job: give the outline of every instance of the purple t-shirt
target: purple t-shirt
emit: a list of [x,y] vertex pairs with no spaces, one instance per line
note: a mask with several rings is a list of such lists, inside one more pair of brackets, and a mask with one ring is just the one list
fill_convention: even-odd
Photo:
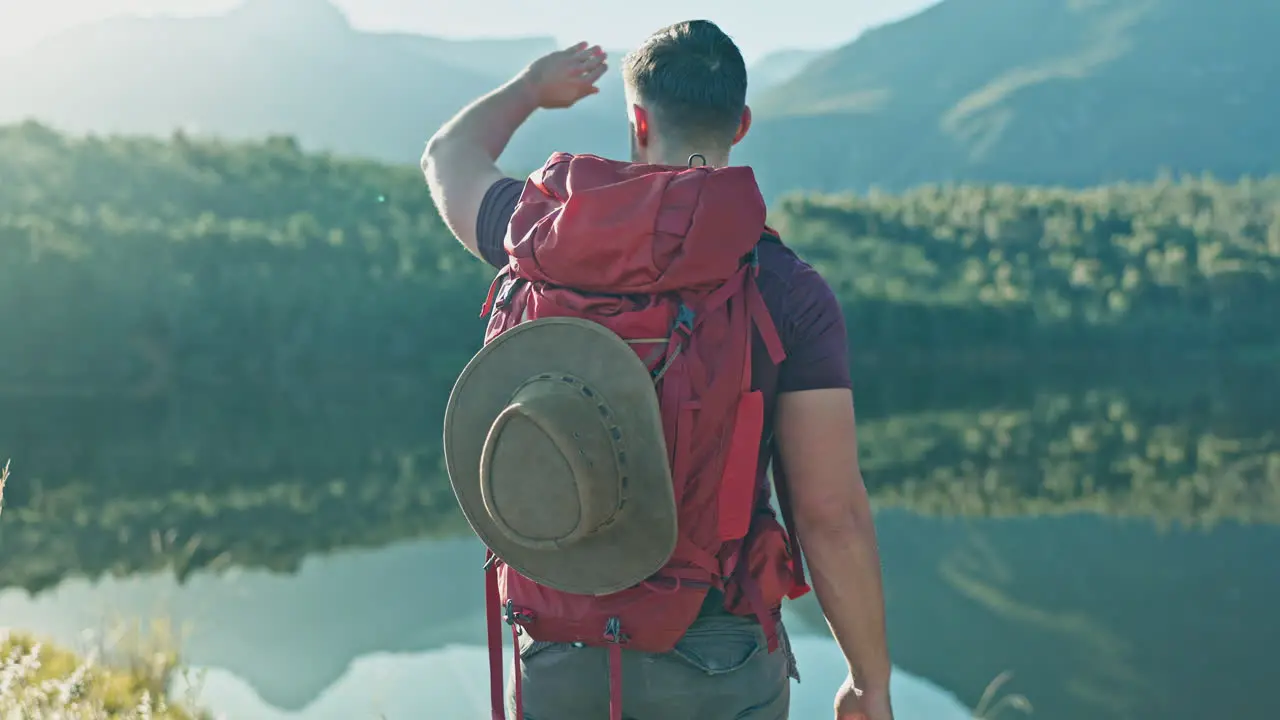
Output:
[[[781,243],[761,242],[758,253],[759,267],[758,286],[782,342],[787,358],[779,365],[774,365],[762,341],[757,337],[753,343],[752,366],[752,388],[762,392],[765,408],[765,428],[771,428],[778,393],[830,388],[851,388],[846,329],[841,308],[828,284],[817,272]],[[509,259],[504,246],[506,232],[524,186],[524,182],[504,177],[489,188],[481,204],[477,219],[478,250],[487,262],[497,268],[505,267]],[[773,434],[768,430],[762,441],[762,460],[766,463]]]

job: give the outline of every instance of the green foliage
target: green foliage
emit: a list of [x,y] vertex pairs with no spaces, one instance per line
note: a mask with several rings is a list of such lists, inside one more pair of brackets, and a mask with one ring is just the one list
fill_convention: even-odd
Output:
[[1280,338],[1273,308],[1280,307],[1280,179],[1223,184],[1209,178],[1141,185],[1119,185],[1083,191],[1005,186],[926,187],[898,196],[873,193],[867,197],[790,197],[775,211],[775,223],[789,243],[825,275],[845,305],[856,352],[878,353],[890,347],[935,348],[938,354],[1007,348],[1072,353],[1124,349],[1188,354],[1229,352],[1244,345],[1273,346]]
[[870,490],[882,506],[904,507],[920,513],[971,516],[1019,516],[1087,512],[1209,527],[1221,522],[1280,524],[1280,432],[1243,432],[1186,411],[1183,421],[1161,418],[1156,402],[1136,403],[1121,393],[1096,391],[1079,396],[1045,395],[1023,408],[990,408],[979,412],[943,411],[911,414],[866,424],[858,431]]
[[[286,137],[251,144],[121,138],[72,139],[29,123],[0,129],[0,317],[6,347],[0,355],[0,435],[23,470],[7,485],[0,544],[7,551],[0,586],[47,587],[73,569],[88,575],[170,566],[182,574],[222,562],[290,569],[308,552],[465,529],[441,468],[438,437],[446,389],[481,340],[480,306],[493,273],[465,254],[439,219],[415,170],[304,153]],[[1276,436],[1185,417],[1172,424],[1152,405],[1123,393],[1044,387],[1062,356],[1103,353],[1109,362],[1184,354],[1236,355],[1249,346],[1276,348],[1280,242],[1280,181],[1224,184],[1205,179],[1083,191],[1004,187],[930,187],[900,196],[792,197],[777,207],[772,222],[829,280],[846,308],[855,360],[893,365],[893,376],[873,367],[871,384],[857,380],[868,481],[880,503],[991,516],[1084,508],[1197,523],[1221,520],[1276,522]],[[892,396],[914,364],[946,397]],[[1032,393],[1016,389],[1027,367],[1044,368]],[[1166,387],[1218,371],[1208,364]]]
[[33,124],[0,129],[0,327],[6,328],[6,351],[0,358],[0,383],[103,389],[163,380],[173,375],[284,381],[296,373],[359,373],[373,368],[451,374],[479,341],[476,313],[490,271],[461,251],[439,219],[418,174],[411,169],[302,153],[287,137],[249,144],[196,143],[180,135],[167,142],[126,138],[72,140]]
[[[302,152],[292,139],[279,137],[251,143],[125,138],[71,138],[32,123],[0,129],[0,326],[5,328],[6,352],[0,355],[0,392],[56,388],[59,393],[143,392],[194,382],[287,384],[310,378],[394,372],[447,384],[478,345],[482,325],[476,313],[493,273],[461,250],[436,213],[419,175],[414,169]],[[825,274],[846,306],[855,355],[862,362],[904,353],[985,362],[1011,353],[1108,352],[1120,347],[1183,353],[1227,352],[1244,345],[1273,346],[1280,337],[1268,308],[1280,307],[1280,180],[1246,181],[1230,185],[1206,179],[1079,191],[997,186],[930,187],[899,196],[794,197],[781,202],[772,219],[790,243]]]

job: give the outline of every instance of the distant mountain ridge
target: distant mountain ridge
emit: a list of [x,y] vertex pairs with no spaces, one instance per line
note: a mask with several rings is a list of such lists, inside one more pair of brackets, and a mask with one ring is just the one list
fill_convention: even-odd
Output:
[[[33,118],[73,132],[169,134],[176,129],[242,138],[276,134],[294,134],[305,146],[394,162],[415,162],[430,134],[466,103],[511,77],[532,60],[559,47],[550,36],[460,40],[401,33],[358,32],[329,0],[249,0],[223,16],[194,18],[158,17],[121,17],[77,27],[55,35],[14,59],[0,59],[0,123]],[[573,149],[617,156],[627,151],[625,114],[620,73],[612,72],[602,82],[600,95],[569,111],[540,114],[519,134],[506,159],[522,171],[538,166],[565,137],[580,139]],[[610,51],[616,68],[624,51]]]
[[[1273,118],[1280,117],[1280,52],[1267,49],[1280,32],[1280,5],[1263,3],[1206,4],[1201,0],[946,0],[910,18],[865,32],[851,43],[829,51],[799,50],[774,53],[751,68],[750,94],[757,122],[734,159],[756,167],[767,196],[790,190],[896,189],[927,182],[965,180],[1078,185],[1152,177],[1163,168],[1231,177],[1275,171],[1280,163]],[[252,0],[220,18],[121,18],[69,30],[0,65],[0,123],[34,118],[74,132],[170,133],[177,128],[238,138],[290,133],[307,147],[404,163],[414,162],[431,133],[465,103],[503,81],[532,59],[556,46],[554,38],[451,40],[409,34],[357,32],[328,0]],[[503,159],[508,171],[527,172],[557,149],[623,157],[628,151],[620,73],[610,72],[597,95],[569,111],[538,113],[517,136]]]
[[[808,185],[824,189],[875,184],[896,188],[932,181],[966,180],[1077,185],[1150,178],[1160,170],[1211,172],[1228,178],[1280,170],[1280,156],[1274,118],[1280,117],[1280,94],[1273,79],[1280,73],[1280,53],[1273,44],[1280,31],[1280,5],[1273,3],[1207,3],[1193,0],[947,0],[905,20],[869,31],[857,40],[810,63],[802,76],[774,87],[757,100],[756,110],[774,120],[752,158],[784,176],[773,180],[794,186],[808,180],[803,165],[819,161],[839,165],[844,171]],[[800,162],[786,163],[778,154],[782,136],[797,140],[785,152]]]
[[752,65],[749,72],[749,102],[754,103],[760,94],[767,92],[772,88],[790,81],[805,69],[814,60],[824,55],[827,51],[803,49],[786,49],[769,53]]
[[[77,28],[51,38],[15,60],[22,73],[0,69],[12,81],[0,86],[0,112],[48,120],[73,131],[168,133],[177,127],[235,137],[294,133],[307,145],[393,160],[410,161],[432,130],[491,80],[487,74],[466,66],[464,59],[442,61],[443,50],[426,39],[354,32],[338,10],[326,2],[295,0],[285,3],[253,0],[234,12],[215,18],[122,18]],[[422,79],[416,88],[411,85],[413,77]]]

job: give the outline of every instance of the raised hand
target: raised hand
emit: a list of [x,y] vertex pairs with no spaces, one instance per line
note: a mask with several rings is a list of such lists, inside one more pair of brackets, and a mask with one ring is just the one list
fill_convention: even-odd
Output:
[[607,69],[605,52],[597,45],[590,46],[584,41],[574,46],[548,54],[531,63],[521,74],[522,80],[526,83],[538,106],[542,108],[568,108],[583,98],[597,93],[599,88],[595,84]]

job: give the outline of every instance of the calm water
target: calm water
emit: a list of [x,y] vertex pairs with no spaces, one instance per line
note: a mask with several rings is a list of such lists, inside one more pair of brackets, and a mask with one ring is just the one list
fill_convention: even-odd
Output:
[[[889,602],[898,720],[964,719],[995,677],[1013,672],[1002,692],[1027,695],[1038,719],[1280,718],[1280,696],[1273,687],[1280,627],[1280,381],[1257,371],[1198,368],[1033,372],[1023,369],[976,376],[935,367],[911,377],[858,371],[861,437],[867,478],[876,499]],[[231,718],[485,718],[486,677],[479,546],[460,519],[441,469],[437,438],[445,389],[383,379],[282,389],[228,387],[152,399],[8,392],[0,397],[0,456],[13,455],[15,474],[0,528],[0,625],[30,629],[71,643],[122,618],[159,617],[188,626],[185,659],[204,670],[204,698]],[[788,610],[805,681],[797,687],[794,718],[824,718],[842,666],[814,604],[801,601]]]

